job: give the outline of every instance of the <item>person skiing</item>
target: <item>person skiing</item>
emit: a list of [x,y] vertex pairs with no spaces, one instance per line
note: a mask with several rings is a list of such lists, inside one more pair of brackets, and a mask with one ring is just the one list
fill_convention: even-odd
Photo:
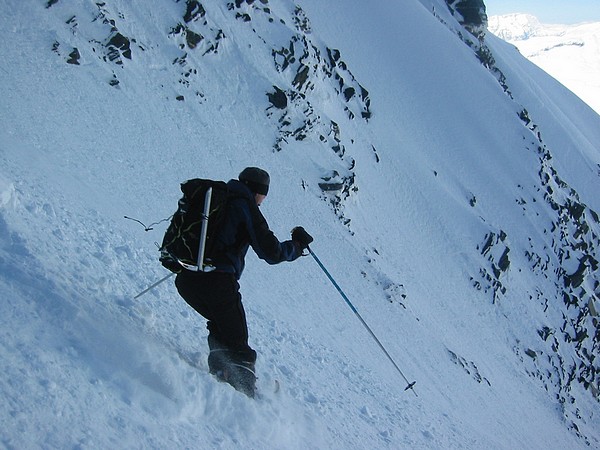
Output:
[[183,270],[177,274],[175,283],[180,296],[195,310],[207,320],[209,353],[208,360],[209,370],[217,379],[228,383],[250,397],[254,397],[256,388],[255,365],[258,353],[248,345],[248,329],[238,281],[244,269],[246,253],[251,246],[257,256],[270,264],[277,264],[286,261],[295,261],[314,239],[300,226],[292,230],[291,240],[280,242],[269,228],[266,220],[259,209],[269,190],[270,176],[265,170],[255,167],[247,167],[240,173],[237,180],[230,180],[227,185],[232,195],[228,201],[225,216],[221,227],[216,233],[215,251],[212,259],[215,270],[208,272]]

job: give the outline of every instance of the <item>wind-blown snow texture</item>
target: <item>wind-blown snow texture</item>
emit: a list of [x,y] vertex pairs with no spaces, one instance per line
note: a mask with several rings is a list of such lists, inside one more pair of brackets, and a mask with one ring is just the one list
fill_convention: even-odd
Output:
[[[0,317],[2,321],[0,345],[0,441],[5,448],[493,448],[586,448],[600,446],[598,407],[598,287],[600,116],[500,39],[468,32],[442,0],[383,2],[298,0],[242,2],[181,0],[80,2],[4,0],[0,17],[0,122]],[[273,185],[263,211],[281,240],[298,224],[315,236],[313,248],[410,380],[416,380],[416,398],[311,258],[272,267],[250,255],[242,285],[252,344],[259,352],[258,375],[264,398],[254,402],[206,373],[206,326],[167,282],[135,301],[133,296],[164,275],[154,243],[163,237],[164,221],[147,232],[125,214],[148,224],[170,216],[177,204],[179,182],[192,177],[232,178],[247,165],[258,165],[270,171]],[[273,378],[281,381],[281,392],[272,394]]]

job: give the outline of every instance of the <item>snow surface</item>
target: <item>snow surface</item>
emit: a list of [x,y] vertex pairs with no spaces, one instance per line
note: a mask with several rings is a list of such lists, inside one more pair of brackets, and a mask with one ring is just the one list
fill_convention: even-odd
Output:
[[[512,100],[447,25],[458,27],[441,0],[384,3],[297,1],[310,21],[312,43],[337,48],[356,79],[369,91],[373,116],[369,121],[348,118],[344,105],[324,77],[309,97],[319,115],[339,123],[346,152],[341,158],[312,136],[302,141],[290,139],[280,152],[273,152],[278,122],[266,113],[271,86],[291,87],[288,77],[274,70],[269,44],[293,36],[294,1],[269,1],[276,27],[256,15],[250,25],[234,17],[226,2],[206,3],[207,17],[225,32],[217,54],[189,53],[188,63],[197,70],[196,84],[189,89],[179,82],[173,60],[182,54],[177,40],[165,37],[185,12],[184,2],[109,0],[104,8],[143,48],[121,66],[104,61],[90,49],[100,24],[97,3],[60,1],[48,9],[42,0],[4,0],[0,17],[0,122],[0,360],[0,445],[8,449],[59,448],[204,448],[347,449],[351,448],[574,449],[600,446],[598,403],[584,388],[576,388],[580,437],[565,417],[564,408],[527,369],[522,353],[540,341],[537,331],[549,318],[528,296],[541,282],[528,268],[524,254],[529,236],[543,246],[540,219],[524,214],[515,198],[534,198],[538,155],[525,149],[526,129],[517,114],[524,104],[541,127],[560,174],[589,207],[599,211],[600,117],[503,41],[490,36],[488,42],[516,100]],[[233,178],[247,165],[261,165],[271,173],[272,189],[262,209],[280,239],[301,224],[315,237],[314,250],[409,379],[416,380],[416,396],[403,390],[406,384],[311,258],[271,267],[250,254],[241,284],[249,323],[251,344],[259,353],[257,368],[263,398],[254,402],[207,374],[205,323],[179,297],[169,281],[134,301],[133,296],[166,274],[157,261],[155,242],[161,240],[165,222],[148,232],[124,215],[151,223],[170,216],[177,204],[179,182],[192,177]],[[489,230],[506,230],[511,240],[510,288],[498,302],[471,284],[481,265],[480,246]],[[343,176],[353,169],[358,190],[345,200],[339,217],[317,185],[323,175],[334,170]],[[73,46],[82,50],[80,65],[65,64]],[[550,218],[550,207],[539,204],[538,217]],[[281,382],[281,392],[272,393],[275,378]],[[432,4],[444,22],[430,14]],[[185,91],[185,102],[174,98]]]
[[506,15],[489,17],[489,31],[516,46],[523,55],[555,78],[586,102],[592,108],[600,114],[600,22],[591,22],[572,25],[542,24],[535,16],[524,14],[512,14]]

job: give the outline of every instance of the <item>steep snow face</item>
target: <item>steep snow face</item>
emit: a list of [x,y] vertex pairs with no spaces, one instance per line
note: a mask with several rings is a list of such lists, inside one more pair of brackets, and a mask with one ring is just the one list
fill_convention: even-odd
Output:
[[[7,447],[158,448],[585,448],[598,445],[598,275],[600,119],[582,102],[496,37],[470,34],[442,0],[384,3],[267,0],[206,2],[187,0],[78,2],[8,0],[0,20],[2,75],[0,90],[0,315],[2,323],[0,382],[2,444]],[[405,391],[405,382],[311,258],[270,268],[250,255],[242,286],[263,399],[255,403],[207,375],[204,321],[181,301],[169,280],[134,302],[133,295],[166,275],[158,263],[156,247],[179,198],[178,182],[196,176],[229,179],[251,164],[269,170],[273,185],[262,208],[276,234],[284,240],[294,225],[302,225],[316,238],[312,247],[416,389],[417,396]],[[274,378],[280,382],[281,392],[273,394]]]
[[599,114],[600,112],[600,23],[585,23],[574,25],[556,25],[542,24],[534,16],[522,14],[492,16],[489,20],[489,31],[516,46],[525,57],[554,77],[582,99]]

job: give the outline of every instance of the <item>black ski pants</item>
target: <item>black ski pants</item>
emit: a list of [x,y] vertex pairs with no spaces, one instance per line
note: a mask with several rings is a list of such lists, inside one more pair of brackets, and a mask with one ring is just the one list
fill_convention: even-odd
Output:
[[210,352],[208,359],[209,369],[211,373],[242,391],[254,390],[255,381],[254,370],[257,354],[248,344],[248,332],[246,318],[239,291],[239,284],[233,274],[221,272],[193,272],[184,270],[177,275],[175,283],[180,295],[189,305],[206,319],[209,332],[208,341]]

